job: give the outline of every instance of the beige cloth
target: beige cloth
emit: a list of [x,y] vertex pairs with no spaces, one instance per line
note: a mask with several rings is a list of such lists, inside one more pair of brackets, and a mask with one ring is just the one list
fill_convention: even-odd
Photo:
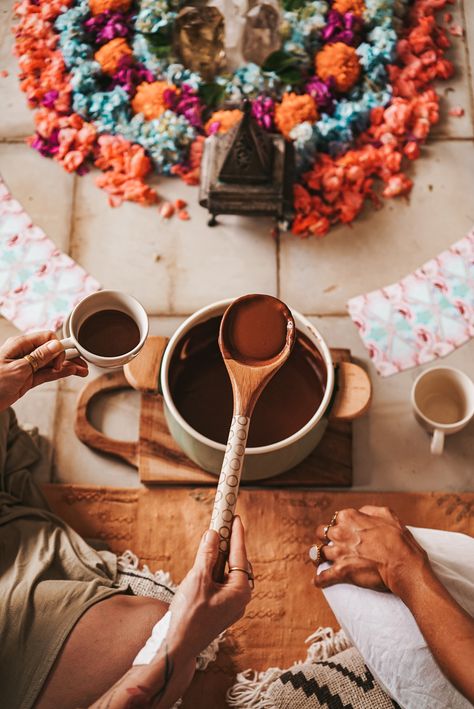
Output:
[[0,413],[0,705],[12,709],[31,709],[66,638],[84,611],[98,601],[125,590],[113,586],[118,572],[116,556],[106,551],[96,552],[64,522],[50,511],[42,495],[31,479],[31,469],[39,461],[39,452],[30,437],[18,427],[14,412],[10,409]]

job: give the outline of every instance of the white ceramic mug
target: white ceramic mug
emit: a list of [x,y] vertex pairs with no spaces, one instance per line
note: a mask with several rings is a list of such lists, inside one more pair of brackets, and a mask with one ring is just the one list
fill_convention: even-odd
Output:
[[435,367],[422,372],[415,381],[412,388],[411,399],[415,417],[422,427],[432,434],[431,453],[435,455],[441,455],[444,448],[445,436],[454,434],[463,429],[474,416],[474,383],[465,373],[457,369],[449,367]]
[[[122,366],[133,359],[141,349],[148,335],[149,324],[147,315],[143,307],[136,299],[129,295],[116,290],[102,290],[89,295],[79,302],[73,310],[64,329],[65,338],[61,340],[66,352],[66,359],[80,356],[90,363],[102,368],[110,368]],[[121,311],[131,317],[139,329],[140,339],[137,345],[130,351],[118,356],[110,357],[98,355],[85,349],[78,340],[79,330],[86,319],[95,313],[108,309]]]

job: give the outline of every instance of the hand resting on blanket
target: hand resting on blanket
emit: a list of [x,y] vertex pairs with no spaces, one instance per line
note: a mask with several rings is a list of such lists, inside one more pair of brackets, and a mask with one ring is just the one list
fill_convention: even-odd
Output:
[[433,571],[427,554],[392,510],[383,507],[365,506],[358,510],[346,509],[338,512],[335,522],[329,526],[319,525],[316,534],[320,551],[318,562],[327,561],[332,565],[328,568],[315,573],[314,583],[319,589],[343,582],[378,591],[390,591],[401,599],[410,610],[432,654],[443,672],[452,683],[465,697],[474,703],[474,676],[472,669],[474,654],[474,620],[456,601],[445,588]]

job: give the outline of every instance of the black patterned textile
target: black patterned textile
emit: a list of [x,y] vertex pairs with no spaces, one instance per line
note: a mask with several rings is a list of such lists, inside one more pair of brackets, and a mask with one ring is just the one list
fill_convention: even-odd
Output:
[[266,695],[269,707],[272,702],[275,709],[401,709],[398,705],[382,690],[365,664],[357,649],[352,647],[333,656],[328,660],[315,663],[305,663],[297,665],[286,671],[268,688]]

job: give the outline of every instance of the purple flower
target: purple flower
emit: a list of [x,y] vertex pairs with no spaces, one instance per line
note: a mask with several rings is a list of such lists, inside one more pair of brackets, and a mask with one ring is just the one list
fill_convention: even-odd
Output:
[[118,85],[124,88],[131,98],[135,95],[137,86],[143,82],[153,82],[155,77],[144,65],[138,62],[134,62],[130,56],[123,56],[119,62],[119,68],[112,77],[111,89]]
[[51,157],[57,153],[59,148],[59,129],[53,129],[49,138],[44,138],[40,135],[37,132],[30,143],[31,147],[37,150],[43,157]]
[[343,42],[349,45],[355,44],[356,39],[356,35],[360,28],[360,20],[351,12],[347,12],[342,14],[335,10],[330,10],[327,17],[327,23],[321,32],[321,36],[324,42],[328,43]]
[[44,94],[42,101],[41,99],[41,104],[48,108],[54,108],[54,104],[57,99],[59,96],[59,92],[55,90],[50,90]]
[[256,120],[261,127],[268,131],[272,131],[274,128],[274,102],[272,98],[263,96],[258,96],[252,103],[251,110],[251,114]]
[[183,115],[194,128],[202,128],[202,115],[203,107],[199,97],[194,89],[187,84],[182,84],[180,94],[173,94],[174,102],[174,111],[179,115]]
[[324,81],[315,75],[309,79],[305,86],[305,90],[315,101],[320,112],[331,114],[334,107],[334,99],[333,92],[335,89],[335,83],[333,77],[331,77],[326,81]]
[[218,133],[220,126],[220,122],[218,121],[214,121],[209,125],[207,129],[207,133],[208,135],[212,135]]
[[87,30],[93,37],[93,41],[97,44],[103,44],[117,37],[125,37],[129,34],[131,25],[130,20],[130,16],[123,13],[108,10],[87,20],[84,25]]
[[75,172],[80,176],[84,176],[83,175],[88,173],[90,170],[89,166],[85,163],[83,161],[77,168]]

